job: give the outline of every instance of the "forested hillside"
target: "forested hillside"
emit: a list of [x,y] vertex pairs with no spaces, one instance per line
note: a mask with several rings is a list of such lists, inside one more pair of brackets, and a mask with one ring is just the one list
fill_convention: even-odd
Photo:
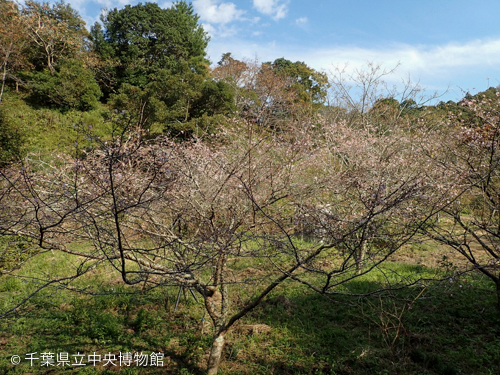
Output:
[[[10,358],[1,358],[0,369],[11,374],[32,372],[29,359],[16,367],[12,355],[24,352],[150,352],[169,355],[167,373],[343,373],[397,373],[420,374],[497,373],[500,369],[499,325],[500,309],[500,93],[496,88],[446,104],[423,96],[420,86],[407,82],[398,88],[384,82],[392,70],[368,62],[364,71],[319,72],[300,61],[293,62],[284,57],[268,62],[235,59],[229,50],[215,63],[207,59],[208,36],[190,4],[180,1],[165,9],[151,2],[110,10],[90,29],[71,5],[0,0],[0,292],[0,347]],[[38,333],[49,320],[60,327],[59,337],[24,341],[26,324]],[[442,344],[453,345],[451,329],[458,332],[461,346],[445,351]],[[136,362],[128,374],[155,373]],[[108,366],[94,363],[94,373],[115,373]],[[49,366],[38,365],[37,373],[50,373]],[[343,337],[349,350],[338,344]]]

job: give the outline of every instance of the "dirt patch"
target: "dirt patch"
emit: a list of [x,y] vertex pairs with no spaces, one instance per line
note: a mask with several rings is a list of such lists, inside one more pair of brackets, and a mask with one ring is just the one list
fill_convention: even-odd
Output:
[[247,280],[253,279],[263,275],[265,271],[250,267],[247,268],[239,270],[230,270],[230,278],[232,282],[243,282]]
[[7,337],[0,337],[0,347],[5,347],[9,341]]
[[252,324],[250,325],[240,325],[233,328],[233,331],[238,333],[245,334],[249,334],[254,335],[258,334],[267,333],[271,331],[271,327],[265,324]]

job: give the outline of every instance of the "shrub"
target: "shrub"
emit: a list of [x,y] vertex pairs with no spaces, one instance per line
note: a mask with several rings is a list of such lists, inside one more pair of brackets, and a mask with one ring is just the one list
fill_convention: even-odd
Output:
[[48,70],[40,72],[33,73],[31,85],[32,91],[31,100],[44,106],[57,106],[64,110],[75,109],[84,111],[94,108],[102,94],[100,89],[93,76],[92,72],[84,67],[82,62],[77,60],[70,59],[62,62],[53,76]]

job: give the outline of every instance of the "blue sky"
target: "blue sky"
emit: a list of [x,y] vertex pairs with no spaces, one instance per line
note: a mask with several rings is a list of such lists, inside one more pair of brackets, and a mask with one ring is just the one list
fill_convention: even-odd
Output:
[[[442,99],[457,100],[463,96],[463,91],[477,92],[500,83],[500,0],[423,0],[417,1],[387,0],[192,0],[192,3],[211,39],[208,49],[209,58],[215,64],[223,53],[230,51],[235,58],[248,60],[269,61],[282,57],[295,61],[302,61],[319,71],[332,72],[338,66],[351,71],[363,68],[369,61],[390,70],[399,64],[394,74],[386,79],[391,83],[397,84],[408,77],[426,89],[429,96],[433,91],[443,95]],[[89,26],[98,20],[101,9],[121,8],[127,4],[135,5],[139,1],[115,0],[67,0],[86,21]],[[171,6],[171,1],[157,2],[162,7]]]

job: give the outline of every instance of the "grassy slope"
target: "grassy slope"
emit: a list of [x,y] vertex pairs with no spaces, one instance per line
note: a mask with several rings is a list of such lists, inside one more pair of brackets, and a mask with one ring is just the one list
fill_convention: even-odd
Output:
[[70,152],[75,149],[75,144],[80,148],[90,146],[92,142],[89,136],[105,137],[110,131],[109,127],[104,118],[109,115],[108,110],[102,105],[93,110],[83,112],[74,110],[62,112],[55,109],[39,108],[31,106],[25,102],[23,95],[6,95],[1,104],[2,110],[5,114],[5,121],[22,135],[24,153],[31,153],[32,159],[35,154],[47,159],[54,152]]
[[[220,372],[226,374],[500,374],[500,323],[495,308],[495,298],[491,286],[480,275],[472,274],[460,279],[429,284],[422,293],[422,287],[409,288],[393,293],[393,298],[374,297],[358,299],[339,296],[329,300],[292,283],[286,284],[247,317],[229,335]],[[203,308],[191,297],[182,299],[178,310],[174,311],[177,289],[157,290],[142,294],[108,295],[93,296],[72,293],[62,288],[53,288],[42,291],[15,316],[0,321],[0,374],[54,374],[65,373],[94,374],[195,374],[202,373],[210,345],[210,326],[203,323]],[[24,358],[27,353],[44,351],[91,354],[95,352],[102,355],[109,353],[161,351],[166,357],[162,370],[154,368],[120,367],[52,368],[30,367],[25,359],[16,367],[10,364],[10,355],[17,354]],[[0,310],[4,310],[38,285],[36,279],[20,279],[4,274],[0,279]],[[73,283],[74,287],[103,292],[127,291],[110,268],[104,268]],[[30,277],[41,276],[43,272],[60,272],[71,268],[71,259],[49,252],[28,263],[21,273]],[[396,272],[429,276],[436,273],[424,265],[399,263],[389,265]],[[362,280],[353,281],[345,288],[359,292],[374,288],[378,281],[375,273]],[[264,324],[270,327],[269,331],[252,333],[250,324]]]

